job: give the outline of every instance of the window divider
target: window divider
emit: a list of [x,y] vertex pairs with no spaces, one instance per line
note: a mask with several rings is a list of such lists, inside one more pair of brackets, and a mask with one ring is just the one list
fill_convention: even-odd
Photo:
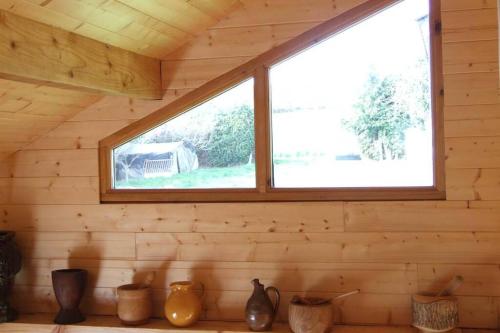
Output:
[[257,67],[255,71],[254,82],[254,96],[255,136],[256,182],[258,191],[261,193],[267,192],[270,185],[271,175],[271,158],[270,135],[271,131],[270,124],[270,110],[269,87],[269,72],[267,67],[263,65]]
[[433,119],[433,144],[434,150],[433,154],[434,162],[434,186],[439,191],[444,192],[446,187],[445,180],[445,167],[444,122],[444,99],[442,43],[441,3],[441,1],[434,0],[430,0],[429,5],[429,22],[431,57],[430,56],[431,66],[431,108],[434,112],[432,113]]

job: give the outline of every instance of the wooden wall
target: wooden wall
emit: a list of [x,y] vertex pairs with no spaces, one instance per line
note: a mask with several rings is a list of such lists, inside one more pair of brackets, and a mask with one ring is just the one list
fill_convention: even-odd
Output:
[[16,304],[23,311],[45,312],[56,310],[50,279],[50,270],[67,266],[88,268],[92,276],[84,307],[88,313],[114,314],[114,287],[144,277],[144,272],[153,269],[159,273],[154,283],[157,315],[161,315],[161,306],[169,282],[182,279],[202,281],[208,288],[204,317],[208,319],[242,319],[244,305],[251,291],[250,280],[255,277],[280,288],[285,298],[279,319],[286,319],[286,303],[294,293],[306,293],[327,296],[361,287],[362,293],[338,303],[336,320],[346,323],[379,324],[408,324],[410,320],[410,295],[415,292],[435,290],[455,273],[465,276],[465,284],[459,291],[462,327],[494,328],[499,326],[500,308],[500,102],[498,92],[498,39],[497,0],[443,0],[442,10],[444,37],[446,169],[448,200],[436,202],[353,202],[213,204],[99,204],[98,190],[97,145],[98,140],[242,62],[359,3],[364,0],[246,0],[243,7],[170,57],[164,66],[168,75],[166,101],[147,102],[117,97],[104,98],[18,153],[0,168],[0,221],[3,229],[15,229],[25,257],[23,272],[17,277]]

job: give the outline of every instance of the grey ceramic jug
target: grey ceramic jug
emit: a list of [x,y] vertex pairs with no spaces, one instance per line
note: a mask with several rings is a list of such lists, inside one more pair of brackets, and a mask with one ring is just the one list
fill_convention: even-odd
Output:
[[[247,302],[246,309],[246,320],[249,327],[252,331],[267,331],[271,329],[279,308],[280,298],[279,290],[271,286],[264,289],[264,285],[261,284],[258,279],[253,279],[252,281],[254,289],[253,293]],[[276,296],[276,303],[273,305],[267,291],[273,291]]]

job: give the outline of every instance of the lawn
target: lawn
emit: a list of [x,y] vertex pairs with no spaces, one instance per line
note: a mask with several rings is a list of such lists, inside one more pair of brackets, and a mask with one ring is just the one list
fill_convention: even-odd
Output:
[[251,164],[246,165],[218,168],[201,168],[188,173],[182,173],[167,177],[162,177],[138,179],[133,179],[128,182],[124,181],[120,181],[116,183],[116,188],[176,188],[251,188],[255,187],[255,165]]

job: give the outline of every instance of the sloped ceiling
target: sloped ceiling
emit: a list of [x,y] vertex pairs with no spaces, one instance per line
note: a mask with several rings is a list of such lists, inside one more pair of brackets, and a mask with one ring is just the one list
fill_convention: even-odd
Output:
[[241,5],[239,0],[89,0],[0,0],[0,9],[43,23],[47,24],[130,51],[155,58],[162,59],[171,52],[192,39],[200,32],[215,24],[230,12]]
[[[140,54],[163,60],[172,52],[196,37],[200,33],[217,23],[230,12],[240,7],[240,0],[61,0],[0,0],[0,9],[43,23],[47,24],[121,48]],[[56,127],[63,122],[97,101],[103,96],[69,90],[5,80],[0,80],[0,161]]]

